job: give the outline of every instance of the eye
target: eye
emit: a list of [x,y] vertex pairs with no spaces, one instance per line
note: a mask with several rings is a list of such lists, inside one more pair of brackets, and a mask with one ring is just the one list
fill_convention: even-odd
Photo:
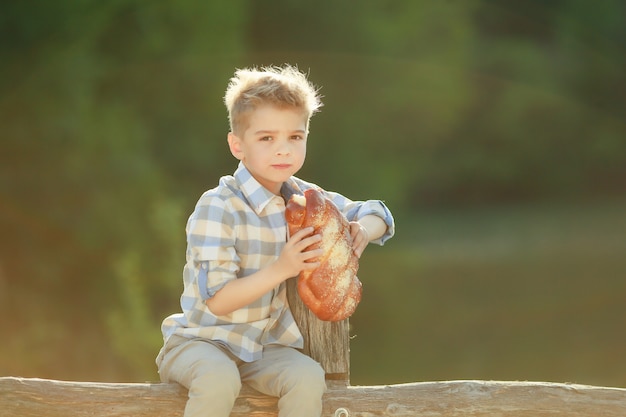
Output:
[[292,140],[302,140],[305,138],[301,135],[294,135],[290,137]]
[[270,136],[264,136],[259,138],[260,141],[271,141],[273,138]]

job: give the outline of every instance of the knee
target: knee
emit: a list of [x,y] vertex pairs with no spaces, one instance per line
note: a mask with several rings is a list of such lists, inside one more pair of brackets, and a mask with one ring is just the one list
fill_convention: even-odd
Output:
[[290,383],[288,385],[292,389],[304,389],[311,393],[317,392],[320,396],[325,392],[326,388],[325,379],[325,373],[320,364],[312,360],[310,360],[293,369],[293,372],[290,373]]
[[199,396],[210,395],[217,398],[235,398],[238,396],[242,386],[240,375],[237,367],[234,363],[229,361],[225,362],[205,361],[201,360],[194,365],[193,374],[189,390],[190,395],[197,395]]
[[309,378],[308,382],[312,388],[316,388],[322,395],[326,391],[325,372],[321,365],[316,362],[314,362],[309,373]]

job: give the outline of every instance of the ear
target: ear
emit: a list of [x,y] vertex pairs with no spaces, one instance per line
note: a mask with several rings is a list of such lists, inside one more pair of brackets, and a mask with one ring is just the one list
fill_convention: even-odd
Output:
[[227,139],[229,146],[230,151],[233,156],[237,159],[239,160],[243,160],[244,154],[243,156],[243,152],[241,148],[241,139],[233,133],[229,131]]

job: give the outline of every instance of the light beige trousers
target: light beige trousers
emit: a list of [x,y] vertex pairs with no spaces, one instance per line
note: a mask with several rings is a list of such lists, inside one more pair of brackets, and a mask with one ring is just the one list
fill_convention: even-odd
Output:
[[322,396],[326,389],[323,369],[317,362],[293,348],[276,345],[265,345],[262,358],[250,363],[240,360],[225,349],[208,342],[197,339],[184,342],[174,347],[165,354],[159,366],[159,374],[163,382],[177,382],[190,390],[183,417],[229,417],[243,381],[266,395],[278,397],[279,417],[320,417],[322,410]]

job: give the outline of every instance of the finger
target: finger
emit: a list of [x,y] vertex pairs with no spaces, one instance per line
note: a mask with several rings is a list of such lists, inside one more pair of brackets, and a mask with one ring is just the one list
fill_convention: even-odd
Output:
[[316,262],[318,261],[314,262],[305,262],[303,265],[302,270],[313,270],[319,267],[320,266],[320,262]]
[[352,243],[352,247],[355,249],[362,245],[364,241],[364,237],[362,233],[357,232],[353,237]]
[[304,250],[310,246],[314,245],[322,240],[322,238],[320,234],[315,234],[317,235],[310,236],[305,238],[301,240],[298,244],[302,249],[300,250]]
[[352,238],[352,239],[356,239],[358,235],[361,228],[360,224],[356,222],[351,222],[350,225],[350,234]]
[[292,241],[296,242],[301,240],[312,233],[313,233],[314,229],[313,227],[307,227],[300,230],[292,235],[289,240]]
[[318,260],[323,254],[323,249],[312,249],[314,250],[309,250],[302,253],[304,261],[310,263],[315,262],[319,263]]
[[317,249],[311,250],[309,249],[301,253],[302,257],[302,258],[305,262],[309,262],[318,261],[321,256],[323,255],[323,251],[319,249]]
[[364,251],[367,245],[367,241],[362,238],[356,239],[353,245],[353,250],[355,254],[359,259],[360,257]]

